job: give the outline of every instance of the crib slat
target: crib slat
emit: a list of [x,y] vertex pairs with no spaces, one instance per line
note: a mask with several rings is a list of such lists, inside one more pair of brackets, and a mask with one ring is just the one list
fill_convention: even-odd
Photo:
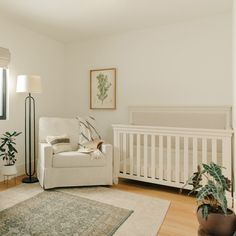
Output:
[[167,136],[167,171],[166,169],[167,173],[167,180],[170,181],[171,181],[171,174],[172,170],[171,165],[171,136]]
[[224,138],[222,141],[222,166],[226,167],[224,168],[226,169],[223,169],[224,174],[225,172],[226,177],[230,178],[231,180],[231,160],[232,162],[231,157],[231,139],[229,138]]
[[134,146],[133,147],[134,143],[134,139],[133,134],[129,134],[129,162],[130,160],[129,165],[129,171],[130,175],[133,175],[133,171],[134,165],[133,167],[134,160],[133,156],[134,154],[133,150]]
[[148,163],[147,157],[148,159],[147,154],[147,136],[148,135],[144,134],[144,177],[147,178],[148,171],[147,167],[148,169],[148,166],[147,161]]
[[130,175],[133,175],[133,134],[129,134],[129,149],[130,163]]
[[180,154],[180,137],[178,136],[176,136],[175,141],[175,179],[178,184],[180,181],[180,158],[179,160]]
[[159,180],[163,180],[163,136],[159,136]]
[[188,147],[189,149],[188,144],[189,142],[188,137],[184,137],[184,181],[185,183],[188,179],[189,162],[188,156],[188,152],[189,154]]
[[197,142],[197,138],[195,137],[193,137],[193,164],[192,169],[193,173],[197,171],[198,159],[198,151]]
[[151,176],[154,180],[155,178],[155,170],[156,166],[155,159],[155,137],[153,134],[151,137]]
[[215,141],[218,141],[214,138],[213,140],[212,138],[212,162],[217,163],[217,142]]
[[[232,162],[231,158],[232,153],[231,152],[231,138],[229,137],[225,137],[222,141],[222,166],[226,167],[222,169],[224,175],[230,179],[232,180],[232,173],[231,162]],[[228,201],[228,203],[231,207],[233,206],[232,197],[230,192],[226,192],[226,197]]]
[[[207,158],[207,138],[202,138],[202,163],[206,164],[208,163]],[[203,178],[202,183],[204,186],[207,182],[206,178]]]
[[127,146],[126,141],[126,133],[123,133],[123,146],[122,144],[123,150],[122,154],[123,156],[123,173],[126,174],[126,165],[127,167],[126,163],[127,155],[126,157],[127,152],[126,154],[127,150],[127,148],[126,144]]
[[137,134],[137,175],[139,178],[140,174],[140,134]]
[[202,138],[202,163],[207,164],[207,139],[206,138]]

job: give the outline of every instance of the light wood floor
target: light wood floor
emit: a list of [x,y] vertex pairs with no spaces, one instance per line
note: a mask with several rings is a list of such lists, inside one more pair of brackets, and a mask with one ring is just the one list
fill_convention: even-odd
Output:
[[[171,201],[171,204],[166,216],[165,220],[160,229],[158,236],[196,236],[197,234],[198,223],[195,215],[196,207],[195,198],[187,196],[186,193],[180,195],[178,189],[165,187],[157,185],[125,180],[120,180],[119,184],[112,187],[113,188],[129,192],[131,192],[148,196],[156,197],[161,199],[165,199]],[[15,186],[15,182],[12,180],[10,180],[8,186],[2,182],[0,182],[0,191],[10,188]],[[20,184],[22,177],[17,177],[16,185]]]
[[111,188],[114,188],[126,191],[135,193],[167,200],[171,201],[171,204],[166,216],[165,220],[161,227],[160,232],[159,230],[158,236],[196,236],[197,234],[198,224],[195,213],[196,209],[196,205],[195,198],[188,196],[187,193],[179,194],[179,189],[166,187],[163,186],[127,180],[121,180],[119,184]]

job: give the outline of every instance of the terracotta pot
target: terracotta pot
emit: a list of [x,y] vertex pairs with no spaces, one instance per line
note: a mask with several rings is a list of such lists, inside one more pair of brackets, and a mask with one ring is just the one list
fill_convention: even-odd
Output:
[[197,214],[198,221],[200,225],[199,227],[198,234],[200,236],[210,235],[215,236],[232,236],[234,233],[236,229],[236,216],[234,212],[228,209],[229,214],[227,215],[222,214],[218,213],[209,213],[208,218],[206,219],[205,220],[202,216],[201,209],[201,205],[198,209]]

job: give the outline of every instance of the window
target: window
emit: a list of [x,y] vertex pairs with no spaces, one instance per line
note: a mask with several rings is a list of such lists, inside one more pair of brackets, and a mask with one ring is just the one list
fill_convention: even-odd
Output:
[[1,68],[0,69],[0,120],[5,120],[6,118],[6,105],[7,107],[6,100],[6,81],[7,73],[7,69]]
[[7,69],[9,65],[10,61],[10,53],[9,49],[4,48],[0,47],[0,120],[6,120],[6,116],[7,110],[6,112],[7,102],[7,71],[8,73]]

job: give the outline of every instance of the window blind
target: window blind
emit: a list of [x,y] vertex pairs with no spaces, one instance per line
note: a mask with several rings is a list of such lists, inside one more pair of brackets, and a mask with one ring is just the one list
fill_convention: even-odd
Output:
[[4,48],[0,47],[0,67],[3,68],[8,68],[8,66],[10,62],[10,53],[9,49]]

